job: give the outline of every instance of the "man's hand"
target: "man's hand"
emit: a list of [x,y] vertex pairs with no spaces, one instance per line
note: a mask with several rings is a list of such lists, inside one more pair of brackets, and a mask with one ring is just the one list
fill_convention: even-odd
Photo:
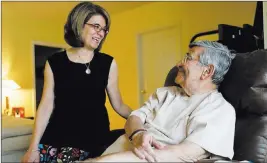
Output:
[[150,135],[146,132],[141,132],[137,134],[133,137],[133,138],[132,142],[134,147],[133,151],[135,155],[141,159],[145,159],[149,162],[157,162],[159,161],[156,156],[152,147],[156,148],[157,149],[163,149],[164,147],[164,145],[163,145],[159,142],[154,139],[153,136]]

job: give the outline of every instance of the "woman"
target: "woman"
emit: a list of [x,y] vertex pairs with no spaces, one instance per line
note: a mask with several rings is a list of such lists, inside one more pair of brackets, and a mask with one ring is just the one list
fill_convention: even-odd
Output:
[[110,18],[108,13],[100,6],[88,2],[84,2],[77,5],[70,13],[64,28],[65,32],[64,36],[66,41],[72,48],[58,53],[51,56],[46,63],[44,73],[44,85],[42,98],[38,108],[32,140],[29,149],[23,158],[22,162],[69,162],[87,159],[85,158],[99,156],[105,149],[109,133],[109,121],[107,111],[105,105],[106,98],[105,91],[107,91],[108,96],[115,111],[126,119],[132,110],[123,103],[118,86],[118,74],[117,65],[113,57],[99,52],[104,41],[109,31],[110,23]]

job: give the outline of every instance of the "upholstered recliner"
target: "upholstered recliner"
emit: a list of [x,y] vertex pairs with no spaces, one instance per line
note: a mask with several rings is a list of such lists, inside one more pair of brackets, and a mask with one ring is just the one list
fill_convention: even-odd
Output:
[[92,157],[96,157],[101,156],[102,153],[111,145],[122,135],[125,134],[125,130],[123,129],[114,129],[116,130],[112,130],[110,131],[108,136],[107,137],[108,139],[103,141],[105,141],[105,142],[103,146],[99,146],[97,149],[96,147],[94,151],[91,156]]
[[[219,90],[228,101],[233,105],[236,110],[236,114],[237,118],[236,122],[235,137],[234,150],[235,154],[233,160],[248,160],[254,162],[267,162],[267,50],[259,50],[249,53],[237,54],[236,58],[234,59],[230,68],[219,88]],[[176,85],[174,81],[178,70],[175,66],[174,68],[172,68],[167,77],[165,82],[165,86],[172,86]]]

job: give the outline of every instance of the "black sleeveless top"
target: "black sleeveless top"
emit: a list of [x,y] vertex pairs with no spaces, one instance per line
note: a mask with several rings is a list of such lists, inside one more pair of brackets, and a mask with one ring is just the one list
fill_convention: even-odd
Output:
[[98,146],[103,146],[106,142],[109,131],[109,120],[107,111],[105,106],[106,98],[105,92],[108,82],[108,77],[110,68],[113,58],[107,54],[96,52],[90,64],[91,75],[85,73],[86,68],[85,64],[77,63],[70,61],[65,51],[52,55],[48,60],[53,73],[55,86],[54,91],[55,98],[54,101],[54,109],[49,121],[48,125],[40,142],[40,143],[59,147],[70,147],[79,148],[88,151],[95,150]]

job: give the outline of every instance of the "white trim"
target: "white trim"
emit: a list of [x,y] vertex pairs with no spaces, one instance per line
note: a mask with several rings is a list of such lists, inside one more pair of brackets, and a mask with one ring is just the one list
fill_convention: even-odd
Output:
[[263,2],[263,26],[264,30],[263,28],[264,32],[264,48],[267,49],[267,2]]
[[137,91],[139,107],[141,107],[143,105],[143,101],[144,101],[143,97],[141,93],[141,90],[144,90],[144,84],[143,79],[144,81],[143,74],[143,67],[142,60],[143,62],[142,57],[142,42],[141,44],[142,39],[141,38],[142,34],[137,34],[137,64],[138,72],[137,70],[138,74],[137,76],[138,82],[138,87]]
[[61,48],[66,49],[70,47],[65,44],[66,45],[61,45],[52,43],[37,41],[32,41],[31,45],[32,47],[32,57],[33,55],[32,60],[33,58],[32,62],[33,68],[32,66],[33,70],[33,87],[32,98],[33,102],[32,103],[33,115],[31,116],[35,117],[36,115],[36,109],[37,111],[36,104],[36,83],[35,78],[36,80],[35,73],[36,73],[35,70],[35,45],[49,46],[50,47]]

